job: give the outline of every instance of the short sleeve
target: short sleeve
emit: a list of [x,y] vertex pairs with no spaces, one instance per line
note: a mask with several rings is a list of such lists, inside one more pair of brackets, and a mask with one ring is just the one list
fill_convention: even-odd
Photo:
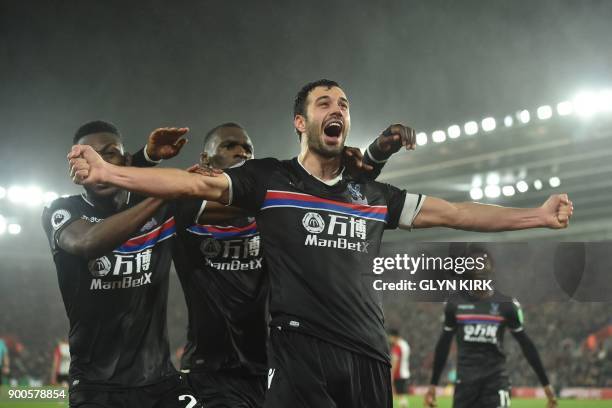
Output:
[[207,201],[200,199],[187,199],[183,200],[179,200],[172,203],[172,211],[179,229],[183,229],[195,224],[205,208]]
[[44,208],[42,216],[42,225],[48,239],[49,244],[53,254],[54,254],[59,250],[58,243],[59,237],[63,230],[75,221],[80,219],[81,215],[77,207],[66,198],[61,198],[52,202],[49,206]]
[[414,194],[406,192],[406,190],[401,190],[396,187],[390,185],[386,185],[386,190],[387,208],[386,229],[395,229],[399,226],[406,228],[410,228],[414,219],[420,210],[425,199],[425,196],[421,194]]
[[506,323],[507,327],[513,332],[519,332],[523,330],[523,326],[524,318],[522,309],[520,304],[517,300],[513,298],[511,302],[505,303],[504,312],[504,316]]
[[450,332],[455,331],[457,327],[456,312],[456,308],[455,304],[448,300],[445,305],[444,314],[444,325],[443,329]]
[[230,183],[230,191],[229,204],[251,212],[257,212],[261,207],[265,198],[268,182],[275,168],[275,164],[280,162],[273,159],[255,159],[244,162],[239,165],[225,170],[225,173]]

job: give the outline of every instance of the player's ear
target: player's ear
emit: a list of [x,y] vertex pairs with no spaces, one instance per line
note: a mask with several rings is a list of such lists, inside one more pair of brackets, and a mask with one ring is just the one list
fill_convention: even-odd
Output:
[[126,152],[125,154],[124,152],[124,166],[130,166],[132,165],[133,157],[130,153]]
[[210,157],[207,152],[202,152],[200,156],[200,165],[203,167],[208,167],[210,163]]
[[294,116],[294,126],[296,130],[300,133],[304,133],[306,129],[306,120],[305,116],[299,114]]

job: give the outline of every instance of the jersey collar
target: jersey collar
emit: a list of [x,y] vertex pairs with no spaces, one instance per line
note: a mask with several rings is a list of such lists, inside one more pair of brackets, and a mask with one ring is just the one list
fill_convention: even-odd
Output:
[[315,176],[311,173],[305,168],[300,160],[299,155],[296,159],[298,163],[306,173],[307,173],[312,177],[321,182],[329,186],[333,186],[337,184],[342,180],[345,167],[342,167],[342,168],[338,176],[333,179],[329,180],[323,180],[316,176]]

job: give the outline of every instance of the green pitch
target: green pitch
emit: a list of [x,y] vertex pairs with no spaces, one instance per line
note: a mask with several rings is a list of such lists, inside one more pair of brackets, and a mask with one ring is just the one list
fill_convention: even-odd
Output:
[[[562,400],[559,404],[559,408],[612,408],[612,401],[577,400]],[[8,403],[0,403],[0,408],[68,408],[68,403],[47,402],[39,403],[37,402],[15,401]],[[546,408],[545,400],[536,400],[512,399],[512,408]],[[410,397],[410,408],[423,408],[423,399],[420,397]],[[438,398],[438,408],[451,408],[451,398]]]

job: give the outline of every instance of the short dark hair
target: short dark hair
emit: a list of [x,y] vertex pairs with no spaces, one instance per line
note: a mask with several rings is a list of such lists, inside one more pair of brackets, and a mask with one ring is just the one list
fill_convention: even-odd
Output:
[[224,128],[230,127],[237,128],[243,130],[246,134],[246,129],[244,129],[244,127],[237,123],[233,122],[228,122],[221,124],[209,130],[206,134],[204,138],[203,147],[205,151],[206,151],[209,144],[213,139],[214,136],[219,129]]
[[[297,94],[294,101],[293,117],[300,115],[305,116],[306,110],[306,101],[310,92],[315,88],[320,86],[329,88],[336,87],[341,87],[336,81],[325,79],[320,79],[309,83],[303,86]],[[296,132],[299,136],[301,134],[296,128]]]
[[119,131],[116,126],[109,122],[101,120],[94,120],[96,121],[91,121],[84,124],[78,128],[73,138],[73,144],[77,144],[80,139],[85,136],[90,134],[97,133],[110,133],[115,135],[121,140],[121,135]]
[[388,335],[393,336],[399,336],[399,330],[396,328],[389,328],[388,331]]

